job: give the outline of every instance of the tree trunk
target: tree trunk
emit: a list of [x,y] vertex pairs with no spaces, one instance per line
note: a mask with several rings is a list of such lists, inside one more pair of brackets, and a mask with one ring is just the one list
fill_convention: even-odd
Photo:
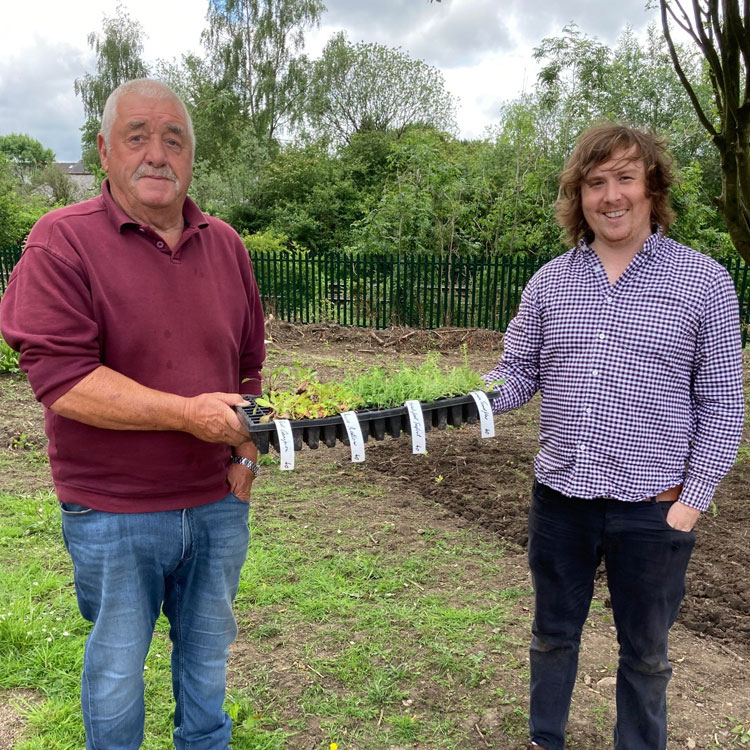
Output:
[[718,202],[726,223],[728,232],[737,251],[746,262],[750,264],[750,160],[748,152],[748,134],[750,134],[750,115],[741,109],[738,113],[740,122],[735,127],[730,126],[725,136],[716,138],[715,142],[719,150],[722,175],[722,192]]
[[[723,0],[703,3],[697,0],[685,4],[693,11],[693,20],[683,6],[683,0],[659,0],[662,27],[675,70],[688,95],[701,123],[719,152],[722,175],[722,193],[717,202],[726,223],[728,232],[737,251],[746,262],[750,262],[750,123],[750,0],[745,0],[741,11],[739,0]],[[713,89],[719,124],[715,125],[713,113],[704,111],[680,63],[678,52],[671,35],[670,19],[689,35],[704,55]]]
[[[727,164],[722,173],[722,194],[719,200],[719,204],[731,239],[738,252],[746,262],[750,264],[750,215],[747,208],[747,196],[743,202],[743,192],[740,185],[742,168],[735,154],[729,153],[726,159],[722,158],[722,164]],[[747,174],[747,165],[745,165],[745,174]],[[727,163],[735,162],[734,166]]]

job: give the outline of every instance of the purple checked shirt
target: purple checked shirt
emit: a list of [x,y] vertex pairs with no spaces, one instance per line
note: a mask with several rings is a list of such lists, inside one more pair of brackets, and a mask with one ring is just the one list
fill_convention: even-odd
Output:
[[527,284],[517,315],[506,330],[503,356],[498,366],[483,377],[488,384],[505,378],[501,397],[493,402],[493,412],[502,413],[525,404],[537,390],[541,390],[540,449],[535,459],[536,479],[566,495],[586,498],[609,497],[624,501],[641,501],[682,483],[681,502],[704,512],[709,506],[716,486],[733,464],[743,427],[742,353],[736,292],[728,272],[717,261],[654,233],[614,285],[610,284],[603,266],[592,249],[584,243],[547,263]]

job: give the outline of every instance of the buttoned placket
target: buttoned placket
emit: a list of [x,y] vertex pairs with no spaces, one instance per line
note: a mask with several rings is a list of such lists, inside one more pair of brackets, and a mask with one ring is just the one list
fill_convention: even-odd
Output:
[[174,248],[170,248],[165,241],[148,226],[139,226],[138,231],[145,236],[154,247],[165,254],[169,254],[173,264],[181,264],[180,253],[181,249],[188,238],[199,231],[197,227],[190,225],[186,225],[180,238],[177,244]]
[[579,434],[576,449],[578,461],[589,462],[594,461],[596,452],[595,447],[596,404],[603,400],[599,397],[610,361],[611,335],[614,319],[616,292],[622,277],[614,285],[610,285],[604,268],[593,251],[588,249],[584,260],[588,265],[593,294],[599,296],[598,313],[591,326],[590,357],[589,371],[580,406]]
[[594,430],[598,416],[596,413],[596,403],[602,403],[604,399],[600,397],[602,385],[612,362],[612,334],[614,330],[617,300],[625,286],[632,285],[644,263],[648,260],[650,252],[645,249],[637,254],[614,284],[610,284],[604,267],[592,249],[587,248],[585,258],[591,272],[592,285],[596,288],[594,292],[601,295],[597,318],[591,329],[591,355],[587,389],[584,393],[582,402],[579,434],[576,450],[579,461],[594,462],[595,450]]

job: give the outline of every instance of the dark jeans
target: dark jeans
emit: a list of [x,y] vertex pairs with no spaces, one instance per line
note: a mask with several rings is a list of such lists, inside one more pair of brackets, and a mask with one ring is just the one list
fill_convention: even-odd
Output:
[[617,714],[613,746],[618,750],[664,750],[666,746],[666,687],[672,673],[667,654],[668,632],[675,620],[684,594],[684,578],[695,539],[694,532],[677,532],[666,523],[666,515],[672,503],[651,501],[632,503],[606,499],[571,498],[535,482],[529,519],[529,559],[536,601],[530,657],[531,674],[529,723],[532,740],[550,750],[562,750],[565,745],[565,731],[577,669],[580,637],[590,607],[596,569],[604,557],[619,648],[616,694]]

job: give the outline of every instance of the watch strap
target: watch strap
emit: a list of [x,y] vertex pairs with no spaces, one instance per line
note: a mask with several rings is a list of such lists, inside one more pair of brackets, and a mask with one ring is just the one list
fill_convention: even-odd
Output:
[[257,478],[261,472],[260,466],[254,461],[250,459],[244,457],[236,456],[231,456],[230,462],[234,464],[239,464],[244,466],[250,470],[254,475]]

